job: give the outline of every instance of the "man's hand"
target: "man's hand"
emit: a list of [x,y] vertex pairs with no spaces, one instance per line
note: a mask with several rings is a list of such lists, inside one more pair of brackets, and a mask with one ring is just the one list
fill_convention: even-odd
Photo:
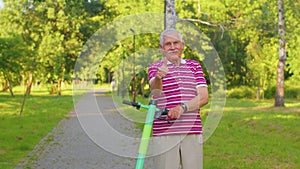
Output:
[[163,63],[161,67],[159,67],[157,73],[156,74],[156,78],[161,79],[162,79],[167,75],[168,71],[167,62],[168,62],[167,57],[164,57]]
[[157,96],[161,95],[162,91],[162,79],[168,74],[168,70],[167,63],[168,61],[166,57],[164,57],[163,62],[163,64],[159,67],[157,71],[154,79],[150,81],[150,89],[153,95]]
[[183,107],[182,109],[181,105],[179,105],[175,107],[170,109],[168,113],[168,118],[178,119],[184,112]]

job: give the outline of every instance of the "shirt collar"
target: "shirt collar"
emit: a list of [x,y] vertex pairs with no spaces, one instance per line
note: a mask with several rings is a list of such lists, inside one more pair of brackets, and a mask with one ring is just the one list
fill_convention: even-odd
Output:
[[[186,64],[186,60],[185,60],[181,58],[181,64]],[[168,64],[172,64],[169,60],[167,63]]]

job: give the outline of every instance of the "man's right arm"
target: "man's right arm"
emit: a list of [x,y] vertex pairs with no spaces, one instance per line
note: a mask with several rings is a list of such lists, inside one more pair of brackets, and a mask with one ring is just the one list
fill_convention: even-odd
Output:
[[152,80],[151,78],[150,85],[150,89],[151,91],[158,90],[162,90],[162,79],[158,78],[156,75]]

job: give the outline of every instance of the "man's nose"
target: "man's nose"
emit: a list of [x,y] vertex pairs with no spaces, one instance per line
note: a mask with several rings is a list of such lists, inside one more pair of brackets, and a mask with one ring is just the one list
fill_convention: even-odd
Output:
[[173,49],[174,49],[176,45],[174,44],[176,43],[171,43],[171,44],[170,48]]

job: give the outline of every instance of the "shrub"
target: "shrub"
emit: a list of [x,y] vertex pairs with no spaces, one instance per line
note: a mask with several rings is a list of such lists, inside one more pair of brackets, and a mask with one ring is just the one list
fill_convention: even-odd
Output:
[[256,98],[256,90],[252,88],[246,86],[242,86],[240,87],[231,89],[227,91],[227,97],[231,98],[235,98],[239,99],[244,98],[252,99]]
[[275,98],[276,88],[277,87],[273,86],[268,88],[267,88],[264,93],[264,97],[267,99],[270,99]]
[[[292,86],[291,84],[287,84],[286,86],[285,84],[284,98],[295,99],[300,99],[300,87],[298,86]],[[276,90],[276,86],[272,86],[265,90],[265,98],[267,99],[271,99],[275,98]]]
[[290,87],[289,86],[285,87],[285,93],[284,97],[287,98],[296,99],[300,99],[300,87],[294,86]]

